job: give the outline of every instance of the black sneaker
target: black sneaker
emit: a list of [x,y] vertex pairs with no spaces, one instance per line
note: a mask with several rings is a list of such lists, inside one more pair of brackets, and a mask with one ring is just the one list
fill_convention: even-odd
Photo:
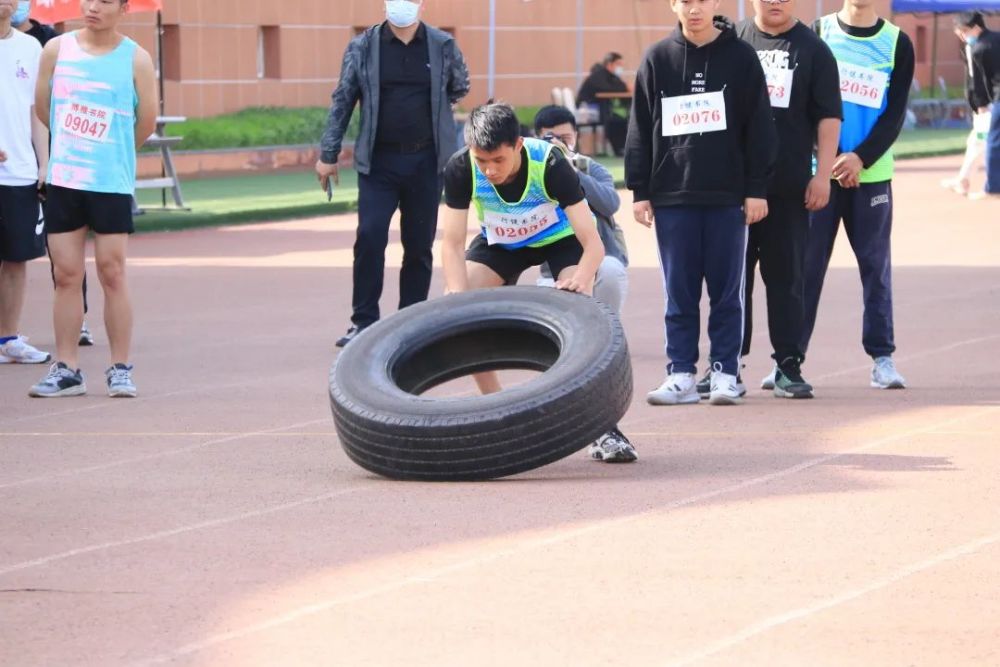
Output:
[[590,445],[588,453],[593,460],[612,463],[629,463],[637,460],[637,455],[633,446],[625,435],[616,427]]
[[79,369],[74,371],[61,361],[51,365],[47,375],[29,390],[29,397],[59,397],[78,396],[86,393],[86,388],[83,377]]
[[711,381],[712,369],[708,368],[702,377],[696,382],[696,391],[701,399],[709,399],[711,392]]
[[[709,400],[711,393],[711,378],[713,371],[711,367],[706,370],[704,375],[696,384],[696,390],[701,399]],[[736,387],[740,397],[744,397],[747,392],[746,388],[742,380],[741,373],[737,374],[737,383]]]
[[335,344],[338,347],[343,348],[367,327],[359,327],[353,324],[348,330],[345,335],[338,339]]
[[800,361],[790,358],[781,362],[775,370],[773,396],[781,398],[808,399],[814,397],[812,386],[803,379],[800,368]]

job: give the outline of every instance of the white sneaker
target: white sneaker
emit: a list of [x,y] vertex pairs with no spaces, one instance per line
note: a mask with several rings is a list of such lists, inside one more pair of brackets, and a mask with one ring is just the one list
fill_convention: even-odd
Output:
[[773,390],[775,387],[776,376],[777,370],[777,366],[774,366],[771,371],[767,376],[762,379],[760,387],[763,390]]
[[870,386],[874,388],[887,389],[902,389],[906,387],[906,381],[897,370],[891,357],[883,356],[874,359],[874,364],[871,375],[871,381]]
[[694,373],[670,373],[658,389],[647,393],[647,402],[651,405],[673,405],[698,403],[700,398],[696,390],[696,379]]
[[32,346],[27,343],[28,338],[19,335],[18,337],[0,346],[0,364],[42,364],[51,361],[51,355],[41,351]]
[[724,373],[717,370],[712,372],[711,385],[711,392],[709,400],[710,404],[715,405],[738,405],[743,402],[741,397],[740,388],[737,376]]

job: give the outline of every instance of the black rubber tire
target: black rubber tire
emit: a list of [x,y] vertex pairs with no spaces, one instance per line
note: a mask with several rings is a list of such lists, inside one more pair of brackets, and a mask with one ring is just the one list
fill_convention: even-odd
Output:
[[[394,479],[427,480],[482,480],[510,475],[540,467],[576,452],[615,426],[628,409],[632,396],[632,374],[626,338],[619,320],[607,306],[591,298],[549,288],[507,287],[462,293],[411,306],[363,331],[343,349],[330,371],[330,400],[340,442],[350,458],[366,470]],[[543,371],[538,377],[497,394],[450,398],[432,398],[419,395],[438,384],[475,372],[502,369],[529,369]]]

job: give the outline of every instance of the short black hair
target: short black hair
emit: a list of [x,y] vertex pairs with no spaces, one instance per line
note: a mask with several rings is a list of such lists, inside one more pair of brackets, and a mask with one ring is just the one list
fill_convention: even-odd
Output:
[[982,29],[986,29],[984,18],[981,12],[977,11],[966,11],[960,13],[955,19],[955,26],[969,27],[969,28],[977,26]]
[[618,61],[623,60],[623,56],[619,53],[615,52],[610,52],[606,54],[602,62],[606,66],[613,63]]
[[574,114],[564,106],[550,105],[541,108],[536,115],[534,119],[534,127],[536,135],[539,134],[542,128],[552,128],[565,123],[570,123],[575,131],[577,127]]
[[490,101],[473,109],[466,123],[465,130],[465,137],[466,143],[473,147],[487,151],[493,151],[505,144],[515,147],[520,136],[520,124],[512,106],[506,103]]

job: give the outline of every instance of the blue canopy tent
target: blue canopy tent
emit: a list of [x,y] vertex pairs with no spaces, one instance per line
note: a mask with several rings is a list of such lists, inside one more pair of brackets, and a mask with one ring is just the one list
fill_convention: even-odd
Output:
[[893,0],[891,10],[895,13],[951,13],[978,10],[984,12],[1000,12],[1000,0]]

